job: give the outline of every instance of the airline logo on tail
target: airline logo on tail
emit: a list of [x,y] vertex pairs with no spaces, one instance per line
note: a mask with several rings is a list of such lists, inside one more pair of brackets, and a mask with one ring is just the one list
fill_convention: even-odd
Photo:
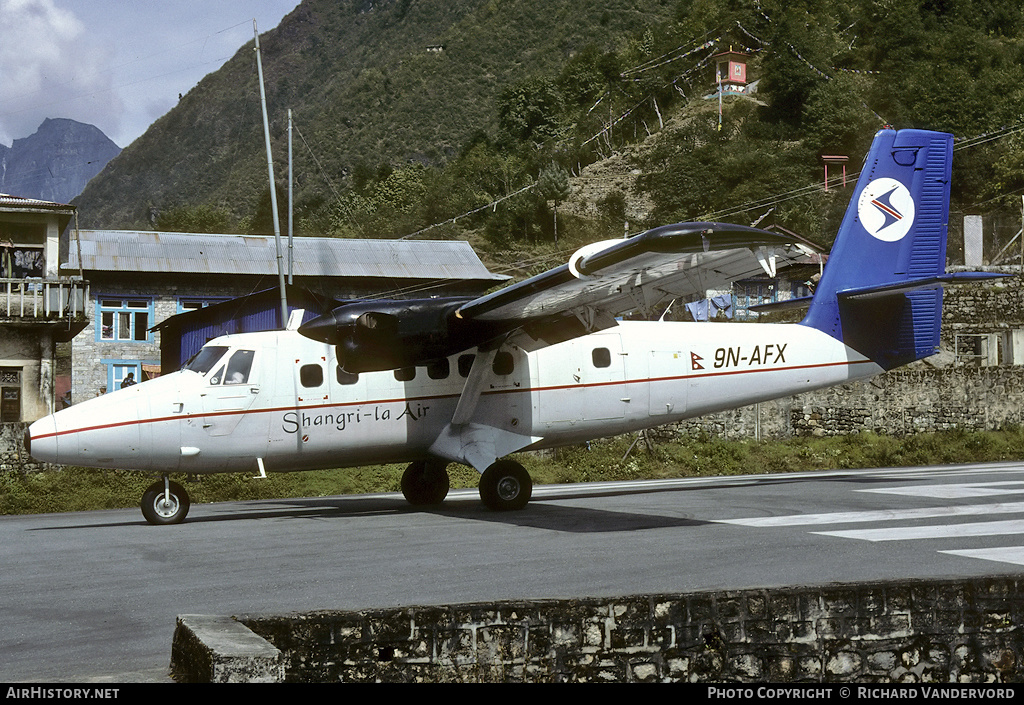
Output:
[[914,221],[915,211],[914,201],[907,187],[897,180],[890,178],[878,178],[867,185],[860,197],[858,204],[858,214],[861,222],[867,232],[874,237],[885,242],[895,242],[901,240],[909,231]]

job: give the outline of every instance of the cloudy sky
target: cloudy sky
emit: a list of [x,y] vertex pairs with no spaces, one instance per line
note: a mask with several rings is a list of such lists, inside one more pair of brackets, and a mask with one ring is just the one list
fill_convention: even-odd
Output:
[[242,45],[253,39],[253,19],[261,34],[277,26],[283,17],[299,4],[297,0],[53,0],[0,0],[0,144],[10,146],[13,140],[33,134],[45,118],[68,118],[97,126],[120,147],[126,147],[153,122],[170,110],[182,95],[235,54]]

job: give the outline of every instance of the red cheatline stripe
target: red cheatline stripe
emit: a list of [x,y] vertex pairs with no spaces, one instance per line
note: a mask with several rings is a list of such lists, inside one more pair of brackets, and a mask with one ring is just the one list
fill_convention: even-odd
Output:
[[[356,406],[427,401],[451,398],[459,398],[460,394],[444,394],[415,397],[339,402],[296,407],[292,406],[250,410],[238,410],[157,417],[149,419],[138,419],[58,431],[33,437],[33,441],[75,433],[179,420],[189,418],[202,418],[250,414],[268,414],[291,411],[299,411]],[[801,365],[778,368],[750,369],[664,377],[623,380],[574,385],[557,385],[524,389],[520,388],[488,391],[483,395],[536,392],[544,392],[646,383],[662,382],[678,380],[729,376],[767,372],[779,372],[853,365],[873,362],[870,359],[861,360]]]

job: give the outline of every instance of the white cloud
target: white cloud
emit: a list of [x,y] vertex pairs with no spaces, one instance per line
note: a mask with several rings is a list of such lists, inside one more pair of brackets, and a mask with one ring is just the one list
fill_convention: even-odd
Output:
[[206,74],[215,70],[253,36],[252,18],[258,18],[260,33],[269,31],[298,4],[299,0],[217,0],[208,4],[189,0],[0,0],[0,144],[31,135],[46,118],[68,118],[95,125],[121,147],[125,147],[177,103],[178,95],[187,92]]
[[74,12],[57,7],[53,0],[0,0],[0,103],[0,143],[9,145],[13,139],[31,135],[46,117],[67,117],[101,126],[108,134],[117,128],[123,106],[112,85],[111,65],[113,52],[94,41],[85,30],[85,25]]

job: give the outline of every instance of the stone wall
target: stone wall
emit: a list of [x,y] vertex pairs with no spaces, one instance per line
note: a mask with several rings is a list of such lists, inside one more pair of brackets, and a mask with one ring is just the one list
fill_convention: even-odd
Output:
[[0,423],[0,472],[14,471],[22,473],[37,472],[57,469],[55,465],[39,462],[30,457],[24,449],[23,439],[25,431],[30,424],[26,422],[12,423]]
[[[710,682],[1004,683],[1024,680],[1024,580],[993,577],[942,581],[912,581],[691,593],[685,594],[400,608],[274,616],[242,616],[237,620],[279,649],[286,682],[450,681],[455,682]],[[191,657],[175,645],[176,664],[188,663]],[[174,675],[177,680],[195,680],[179,666]],[[176,633],[175,644],[191,641]]]
[[[1009,325],[1016,326],[1024,325],[1024,277],[1021,276],[1020,267],[991,267],[971,268],[1007,275],[1002,278],[989,281],[946,287],[944,295],[943,323],[996,328]],[[950,267],[950,271],[959,271],[966,268]]]
[[0,342],[0,366],[15,373],[21,381],[5,380],[3,386],[17,389],[19,397],[17,404],[20,409],[20,414],[11,418],[25,420],[34,420],[42,417],[51,412],[49,402],[53,393],[53,372],[54,368],[52,332],[35,329],[22,329],[13,325],[4,326]]
[[660,430],[659,435],[706,433],[713,436],[737,439],[758,437],[764,439],[811,435],[840,435],[866,431],[895,436],[955,429],[972,430],[996,430],[1024,423],[1024,366],[975,367],[960,366],[937,369],[915,366],[893,370],[869,380],[838,386],[693,419]]

